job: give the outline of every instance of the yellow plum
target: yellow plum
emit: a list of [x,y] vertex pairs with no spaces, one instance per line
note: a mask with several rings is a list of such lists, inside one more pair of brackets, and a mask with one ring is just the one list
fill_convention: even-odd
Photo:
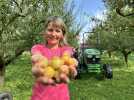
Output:
[[50,64],[53,68],[57,70],[58,69],[63,65],[63,60],[58,57],[53,57],[50,62]]
[[54,77],[55,73],[55,71],[51,66],[47,66],[49,67],[44,68],[44,76],[51,78]]
[[74,58],[70,58],[68,62],[69,65],[74,65],[75,67],[78,66],[78,61]]

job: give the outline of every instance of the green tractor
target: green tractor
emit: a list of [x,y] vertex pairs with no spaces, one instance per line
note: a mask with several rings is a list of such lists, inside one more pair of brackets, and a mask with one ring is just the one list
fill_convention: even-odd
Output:
[[79,61],[78,72],[78,76],[75,78],[79,78],[81,77],[81,73],[84,72],[91,73],[95,73],[100,76],[103,76],[105,78],[112,79],[113,77],[112,66],[111,68],[110,64],[101,64],[101,54],[100,50],[93,48],[85,47],[87,48],[82,48],[80,52],[76,52],[78,53],[77,60]]

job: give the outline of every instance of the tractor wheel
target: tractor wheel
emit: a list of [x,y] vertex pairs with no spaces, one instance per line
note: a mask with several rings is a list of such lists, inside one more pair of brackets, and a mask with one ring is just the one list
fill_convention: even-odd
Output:
[[11,93],[7,92],[3,92],[5,93],[0,93],[0,100],[13,100]]
[[109,79],[112,79],[113,77],[113,73],[111,65],[107,64],[105,64],[103,65],[104,73],[105,77]]

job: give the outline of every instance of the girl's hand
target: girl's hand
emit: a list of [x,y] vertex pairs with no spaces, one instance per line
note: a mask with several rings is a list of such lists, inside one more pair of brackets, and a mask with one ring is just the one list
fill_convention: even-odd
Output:
[[32,55],[31,58],[32,64],[36,63],[37,62],[43,58],[43,57],[40,53],[36,53]]
[[72,66],[70,67],[72,76],[74,79],[77,75],[77,72],[76,67]]
[[73,77],[74,79],[77,75],[77,70],[76,69],[72,71],[73,75]]
[[34,65],[33,64],[32,70],[32,74],[36,77],[42,76],[43,74],[43,69],[41,67]]
[[44,76],[41,76],[37,78],[36,81],[39,82],[40,82],[45,85],[55,85],[55,81],[52,79],[48,78]]

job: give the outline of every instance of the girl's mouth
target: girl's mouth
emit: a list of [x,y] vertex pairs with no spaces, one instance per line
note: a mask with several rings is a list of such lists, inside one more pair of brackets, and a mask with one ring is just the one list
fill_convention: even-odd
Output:
[[56,36],[49,36],[46,38],[53,40],[57,39],[56,40],[59,38]]

